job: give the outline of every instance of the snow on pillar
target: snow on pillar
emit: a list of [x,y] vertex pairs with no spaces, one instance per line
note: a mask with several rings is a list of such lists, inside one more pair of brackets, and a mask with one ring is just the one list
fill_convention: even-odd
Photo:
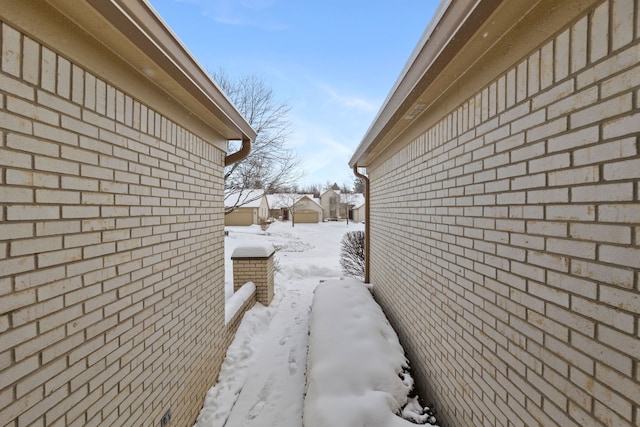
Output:
[[247,282],[254,282],[256,289],[256,295],[257,301],[266,306],[269,305],[274,295],[274,261],[273,257],[275,250],[271,244],[246,246],[237,247],[233,252],[231,258],[233,262],[234,292]]

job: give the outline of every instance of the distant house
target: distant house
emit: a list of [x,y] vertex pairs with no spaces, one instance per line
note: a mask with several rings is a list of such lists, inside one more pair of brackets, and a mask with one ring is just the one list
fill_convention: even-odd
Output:
[[269,206],[269,217],[274,219],[281,220],[288,220],[288,208],[289,204],[287,201],[289,198],[281,194],[266,194]]
[[535,0],[443,1],[349,164],[367,179],[370,220],[367,225],[369,277],[376,298],[401,338],[421,393],[433,399],[443,424],[450,426],[638,426],[640,422],[640,145],[640,3],[635,0]]
[[353,219],[353,215],[352,211],[356,206],[360,206],[364,201],[364,195],[359,193],[344,193],[338,190],[328,189],[320,195],[320,203],[323,209],[323,213],[325,220],[330,220]]
[[[359,193],[345,193],[340,193],[341,206],[344,217],[358,222],[362,221],[356,219],[356,215],[361,214],[364,220],[364,206],[365,198],[363,194]],[[360,212],[356,213],[355,210],[360,207]]]
[[227,153],[228,141],[243,141],[243,156],[256,133],[145,0],[45,0],[11,1],[0,1],[0,253],[0,421],[3,426],[160,426],[162,418],[171,418],[170,426],[193,426],[208,390],[215,382],[230,338],[225,320],[223,196],[225,166],[239,159],[238,153]]
[[342,217],[340,211],[340,192],[332,189],[328,189],[320,195],[321,205],[323,209],[323,213],[325,220],[336,220]]
[[225,192],[225,210],[232,210],[225,214],[225,225],[230,226],[248,226],[254,224],[259,224],[269,218],[269,205],[268,200],[263,190],[244,190],[242,191],[229,191]]
[[355,222],[360,222],[360,223],[365,221],[365,212],[366,204],[364,200],[363,200],[358,204],[354,205],[353,209],[351,211],[352,215],[351,219]]
[[323,221],[323,210],[317,198],[315,199],[308,195],[303,195],[294,205],[294,217],[296,223],[317,223]]
[[314,223],[323,221],[323,214],[319,199],[314,198],[312,194],[285,193],[267,194],[270,210],[270,217],[285,221],[291,220],[291,210],[294,210],[295,222],[308,223]]

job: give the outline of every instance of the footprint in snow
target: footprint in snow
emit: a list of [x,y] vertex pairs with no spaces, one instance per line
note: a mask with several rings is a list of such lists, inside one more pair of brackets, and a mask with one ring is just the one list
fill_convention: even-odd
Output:
[[272,378],[270,377],[258,395],[258,399],[256,403],[252,406],[247,415],[247,419],[254,419],[260,415],[260,413],[266,404],[266,402],[271,393]]
[[296,351],[294,347],[290,352],[288,361],[289,363],[289,372],[290,376],[292,376],[297,372],[298,364],[297,366],[296,355]]

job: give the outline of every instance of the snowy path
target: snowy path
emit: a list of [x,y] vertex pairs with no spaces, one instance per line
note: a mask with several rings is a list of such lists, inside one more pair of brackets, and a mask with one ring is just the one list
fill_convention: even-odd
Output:
[[[339,260],[340,242],[345,232],[365,229],[362,224],[335,223],[299,224],[292,228],[289,223],[274,223],[265,234],[257,227],[228,227],[230,234],[225,240],[225,253],[230,255],[237,246],[262,242],[271,243],[277,249],[276,258],[280,268],[275,277],[275,297],[269,308],[258,304],[246,313],[224,361],[217,383],[207,394],[203,408],[196,423],[196,427],[300,427],[302,423],[302,410],[306,377],[306,363],[308,344],[309,311],[315,287],[323,280],[341,277]],[[227,278],[227,297],[233,293],[231,261],[227,258],[225,267]]]
[[309,311],[314,289],[319,281],[312,279],[293,281],[286,288],[278,309],[265,335],[262,348],[257,352],[255,362],[250,368],[246,382],[227,421],[226,426],[242,426],[246,427],[259,426],[300,427],[304,392],[308,336]]

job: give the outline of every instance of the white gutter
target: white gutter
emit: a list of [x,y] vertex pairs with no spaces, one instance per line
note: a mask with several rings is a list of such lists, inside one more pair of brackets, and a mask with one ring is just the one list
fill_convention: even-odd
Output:
[[349,162],[350,167],[365,167],[373,151],[395,127],[402,127],[400,120],[407,117],[406,124],[421,113],[425,106],[417,102],[425,90],[462,48],[474,33],[504,0],[442,0],[433,17],[384,103]]

